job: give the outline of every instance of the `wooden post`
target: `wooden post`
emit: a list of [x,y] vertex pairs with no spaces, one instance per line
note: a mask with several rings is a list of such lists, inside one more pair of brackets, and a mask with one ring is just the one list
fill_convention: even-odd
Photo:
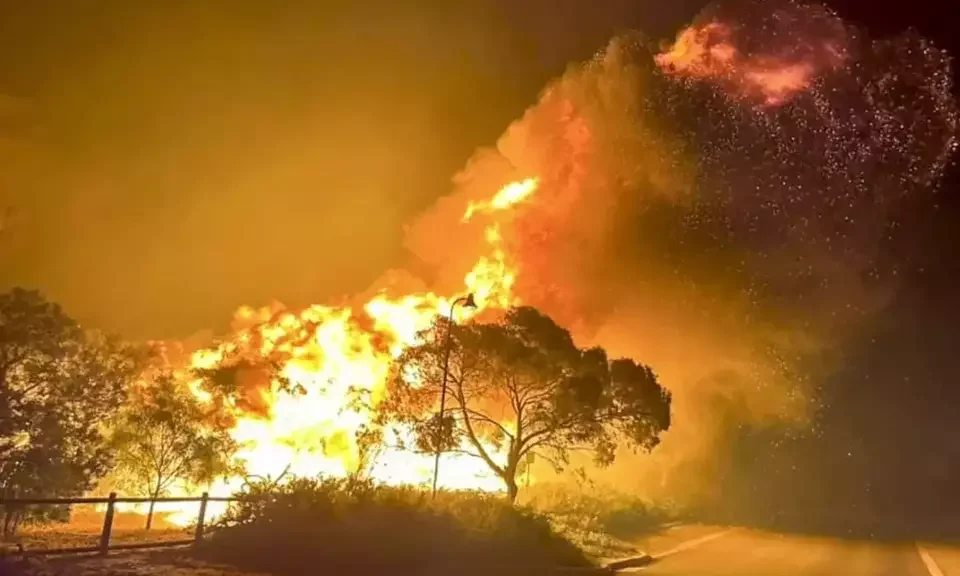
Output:
[[202,540],[204,529],[204,520],[209,496],[207,491],[202,493],[199,511],[195,534],[195,545],[199,544]]
[[99,554],[105,557],[108,553],[114,515],[115,502],[117,495],[114,491],[109,494],[108,506],[105,514],[103,527],[100,540],[100,545]]

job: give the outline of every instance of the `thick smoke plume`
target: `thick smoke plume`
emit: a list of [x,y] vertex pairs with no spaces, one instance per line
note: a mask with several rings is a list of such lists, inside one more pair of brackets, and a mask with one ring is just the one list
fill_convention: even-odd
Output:
[[682,31],[670,49],[656,56],[656,63],[668,73],[711,81],[722,85],[725,91],[772,106],[778,106],[808,90],[814,82],[826,72],[840,70],[851,60],[856,34],[824,6],[812,5],[802,7],[794,3],[767,4],[763,7],[761,2],[714,4],[702,12],[694,25]]
[[624,455],[613,469],[592,475],[653,497],[668,497],[687,504],[711,500],[724,466],[724,441],[739,427],[772,424],[806,427],[817,407],[816,382],[842,359],[842,344],[857,326],[881,308],[896,287],[900,262],[886,258],[884,249],[897,227],[897,209],[906,197],[932,194],[954,149],[957,118],[947,55],[913,34],[874,43],[818,4],[744,2],[711,7],[659,55],[633,37],[617,38],[591,61],[574,67],[544,90],[538,102],[505,132],[494,148],[479,150],[455,180],[455,191],[410,227],[407,246],[440,286],[456,286],[481,234],[460,222],[464,204],[484,199],[509,181],[539,178],[538,193],[500,228],[506,250],[518,270],[516,295],[568,325],[582,344],[598,344],[651,365],[674,395],[674,425],[653,455]]

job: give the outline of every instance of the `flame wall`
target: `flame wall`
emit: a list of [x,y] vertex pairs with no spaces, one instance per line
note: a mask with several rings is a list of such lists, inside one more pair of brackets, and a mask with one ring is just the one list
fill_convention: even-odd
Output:
[[[637,37],[622,37],[545,88],[538,101],[489,148],[479,149],[453,181],[454,190],[409,226],[406,240],[414,272],[393,270],[353,302],[299,310],[241,310],[235,331],[216,350],[195,356],[197,365],[214,365],[235,352],[282,360],[284,374],[307,389],[306,397],[289,396],[250,374],[248,402],[238,406],[237,436],[253,446],[245,460],[275,474],[294,459],[296,473],[346,473],[355,463],[354,433],[371,418],[391,358],[458,295],[473,290],[487,311],[521,302],[537,306],[571,329],[580,344],[596,344],[651,365],[674,395],[674,425],[652,456],[624,454],[615,468],[590,475],[648,495],[693,502],[714,498],[724,467],[724,442],[731,429],[772,423],[806,426],[817,404],[817,378],[830,369],[846,336],[881,306],[896,287],[898,263],[884,258],[884,245],[902,198],[932,191],[955,146],[957,111],[950,92],[947,56],[916,36],[869,43],[821,6],[784,2],[775,5],[744,2],[727,11],[712,8],[657,56]],[[415,456],[392,454],[377,475],[388,482],[426,481],[430,471]],[[485,471],[450,462],[454,485],[496,487]],[[353,409],[349,399],[357,388],[367,392],[372,406]]]

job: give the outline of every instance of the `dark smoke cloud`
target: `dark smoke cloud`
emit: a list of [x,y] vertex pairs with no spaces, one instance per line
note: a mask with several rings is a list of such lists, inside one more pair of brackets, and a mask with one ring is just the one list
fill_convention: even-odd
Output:
[[[772,424],[804,427],[817,407],[816,383],[841,363],[844,339],[888,302],[905,262],[886,257],[885,245],[894,237],[900,203],[932,194],[955,147],[957,109],[951,95],[948,56],[914,34],[874,43],[820,6],[748,2],[709,10],[692,28],[719,21],[738,33],[722,37],[737,52],[741,67],[763,64],[767,73],[808,62],[803,87],[774,101],[742,89],[744,76],[679,73],[676,67],[659,70],[650,49],[635,37],[618,38],[593,60],[575,68],[545,89],[538,103],[504,133],[494,149],[480,150],[456,180],[457,190],[411,228],[407,243],[415,254],[450,282],[461,274],[458,230],[441,228],[469,199],[486,198],[506,182],[535,175],[542,180],[536,196],[503,231],[509,251],[520,269],[517,294],[569,325],[582,343],[596,343],[651,364],[674,394],[675,425],[653,456],[626,457],[604,476],[624,487],[690,502],[714,497],[716,484],[710,481],[724,466],[723,441],[742,426]],[[842,58],[826,62],[809,44],[824,38],[803,36],[817,23],[830,25],[832,47]]]

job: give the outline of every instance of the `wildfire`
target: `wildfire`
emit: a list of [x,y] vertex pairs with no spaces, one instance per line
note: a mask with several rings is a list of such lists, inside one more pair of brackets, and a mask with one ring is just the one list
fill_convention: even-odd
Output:
[[[417,332],[430,326],[436,316],[449,313],[454,298],[427,292],[392,298],[381,292],[360,307],[312,306],[301,311],[241,308],[235,316],[240,329],[214,349],[199,350],[192,355],[190,369],[212,369],[238,355],[281,362],[277,378],[254,371],[237,376],[242,398],[227,408],[236,419],[231,434],[242,447],[236,457],[249,475],[275,478],[284,472],[291,475],[340,477],[361,471],[374,480],[389,485],[427,483],[433,478],[433,456],[393,447],[413,444],[411,431],[391,426],[384,430],[384,449],[364,460],[357,442],[358,434],[371,425],[377,405],[382,401],[392,360],[414,342]],[[512,290],[517,271],[502,245],[498,222],[495,218],[484,230],[486,250],[464,276],[465,292],[474,293],[477,309],[456,309],[456,320],[462,321],[490,309],[503,308],[519,302]],[[481,461],[467,455],[444,454],[439,485],[446,488],[500,491],[503,483]],[[535,178],[507,184],[488,201],[468,204],[464,221],[479,213],[493,215],[532,197],[538,185]],[[241,487],[243,480],[237,476],[209,488],[212,493],[228,493]],[[180,511],[166,520],[181,523],[192,522],[195,511],[161,506],[158,511]],[[197,380],[189,384],[200,401],[212,400]],[[210,506],[208,513],[218,515],[223,507]],[[495,447],[488,446],[489,453],[499,453]]]
[[469,203],[463,217],[464,222],[469,221],[476,212],[489,212],[506,209],[518,203],[531,196],[535,191],[539,182],[535,178],[530,178],[522,181],[513,182],[505,186],[488,202],[475,203],[473,202]]

